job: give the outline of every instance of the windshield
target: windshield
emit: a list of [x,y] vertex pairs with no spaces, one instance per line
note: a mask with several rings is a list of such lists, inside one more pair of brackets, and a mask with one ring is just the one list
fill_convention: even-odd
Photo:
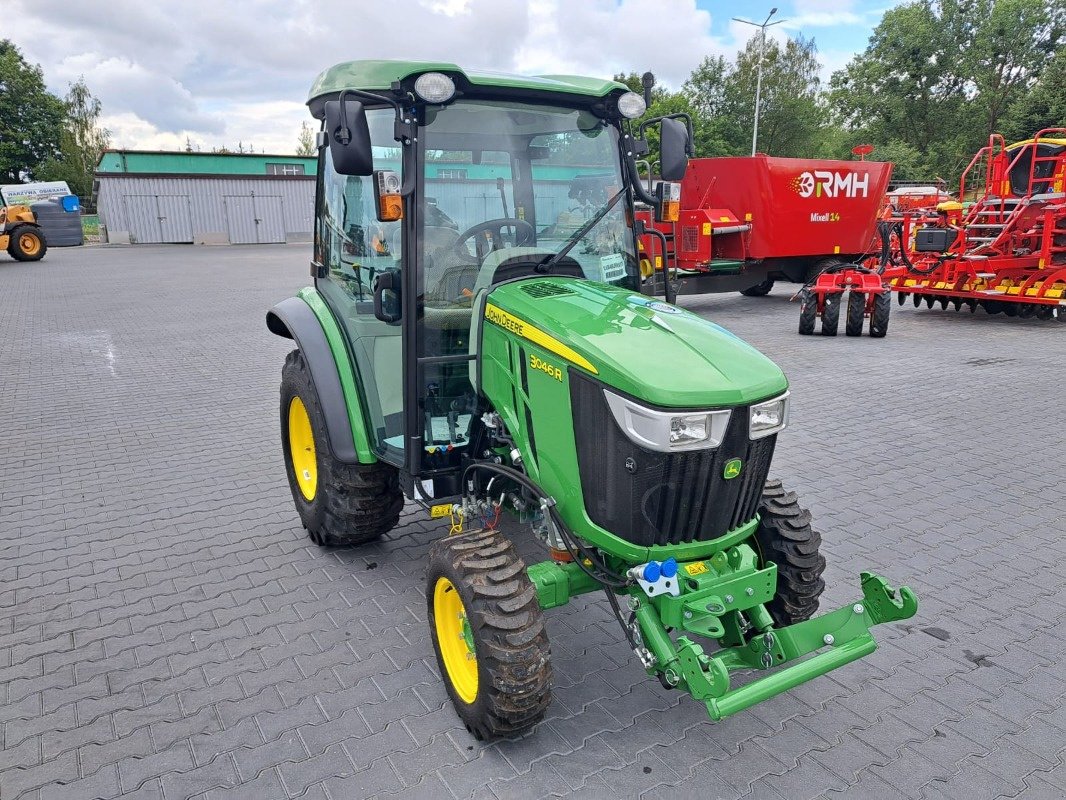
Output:
[[607,207],[623,188],[617,129],[585,109],[483,101],[461,101],[445,107],[427,110],[424,130],[423,273],[426,305],[439,307],[468,305],[475,291],[523,270],[528,271],[530,263],[546,263],[563,248],[571,247],[551,271],[609,283],[635,285],[636,263],[632,233],[626,222],[626,202]]

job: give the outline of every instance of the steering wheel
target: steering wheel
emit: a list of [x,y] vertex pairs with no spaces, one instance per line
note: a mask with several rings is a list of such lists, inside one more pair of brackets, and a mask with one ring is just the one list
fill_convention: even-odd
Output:
[[[513,228],[515,232],[514,246],[523,246],[532,243],[535,237],[535,230],[531,224],[522,219],[505,217],[486,221],[473,225],[461,234],[453,245],[454,249],[465,256],[470,257],[466,242],[475,237],[475,250],[479,265],[490,252],[501,249],[506,245],[503,233],[503,228]],[[491,244],[491,248],[487,247],[486,237],[479,235],[487,233]]]

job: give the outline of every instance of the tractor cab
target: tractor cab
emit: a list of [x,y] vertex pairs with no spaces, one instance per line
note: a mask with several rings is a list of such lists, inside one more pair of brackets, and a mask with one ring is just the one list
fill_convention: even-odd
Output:
[[[464,72],[453,66],[354,61],[322,73],[308,100],[312,113],[322,121],[313,271],[317,289],[350,342],[365,405],[368,445],[376,457],[401,469],[409,485],[430,499],[459,494],[458,472],[476,437],[477,393],[474,384],[479,328],[486,292],[495,285],[531,275],[570,276],[639,291],[638,265],[633,227],[629,119],[644,112],[644,100],[619,83],[562,77],[517,79],[517,85],[504,85],[497,77]],[[684,170],[684,140],[675,136],[674,164]]]

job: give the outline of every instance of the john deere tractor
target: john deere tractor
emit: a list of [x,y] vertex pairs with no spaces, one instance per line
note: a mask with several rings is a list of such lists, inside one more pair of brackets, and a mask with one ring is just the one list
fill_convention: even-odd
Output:
[[[522,77],[466,71],[451,63],[355,61],[323,71],[310,91],[309,110],[321,122],[312,285],[268,311],[267,328],[296,342],[282,369],[280,418],[285,465],[297,509],[311,539],[322,546],[359,545],[394,528],[406,498],[447,525],[429,553],[426,590],[428,622],[441,675],[460,718],[477,737],[513,736],[537,724],[551,700],[552,670],[543,613],[582,593],[603,592],[624,637],[649,675],[705,704],[711,719],[721,719],[874,651],[873,624],[912,617],[918,604],[912,591],[863,572],[861,599],[814,619],[823,588],[820,540],[796,495],[768,476],[777,438],[789,421],[789,389],[782,371],[754,348],[697,315],[640,292],[633,200],[653,205],[660,220],[677,219],[677,183],[686,169],[690,130],[677,116],[643,121],[646,99],[616,82],[569,76]],[[643,131],[658,124],[662,182],[652,196],[638,181],[635,161],[647,152]],[[507,516],[541,546],[545,559],[527,565],[500,526]],[[735,686],[738,672],[760,676]]]

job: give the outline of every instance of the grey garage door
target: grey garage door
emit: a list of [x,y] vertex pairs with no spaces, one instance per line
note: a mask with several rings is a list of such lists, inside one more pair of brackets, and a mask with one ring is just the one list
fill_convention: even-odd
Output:
[[190,203],[188,195],[123,195],[123,202],[129,227],[131,241],[135,243],[189,243],[193,240]]
[[285,232],[282,200],[281,196],[235,195],[226,195],[224,199],[226,211],[227,228],[230,242],[235,244],[248,243],[266,243],[285,242]]

